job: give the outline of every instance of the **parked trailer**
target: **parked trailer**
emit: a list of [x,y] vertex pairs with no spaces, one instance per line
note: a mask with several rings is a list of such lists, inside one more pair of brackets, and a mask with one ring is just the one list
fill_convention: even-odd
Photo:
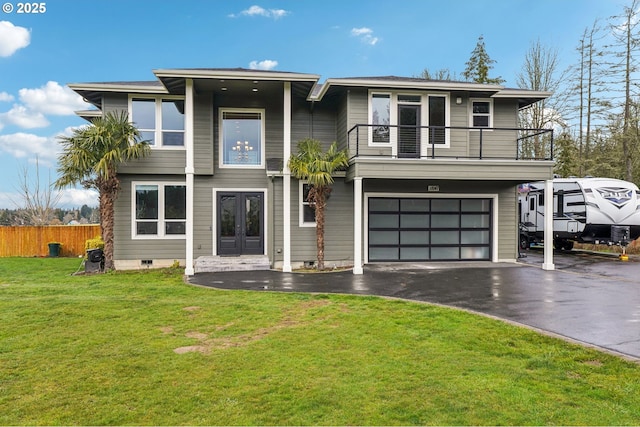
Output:
[[[636,185],[630,182],[606,178],[555,178],[553,182],[554,198],[553,243],[557,249],[572,250],[574,242],[625,246],[630,242],[640,237],[640,191]],[[544,238],[544,182],[535,182],[519,186],[520,242],[521,249],[527,248],[532,243],[541,243]]]

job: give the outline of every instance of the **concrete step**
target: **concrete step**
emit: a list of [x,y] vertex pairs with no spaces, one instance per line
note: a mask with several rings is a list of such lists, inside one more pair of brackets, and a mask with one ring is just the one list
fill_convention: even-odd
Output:
[[270,270],[270,262],[268,256],[264,255],[244,255],[240,256],[202,256],[197,258],[195,262],[195,273],[206,272],[241,271],[247,271]]

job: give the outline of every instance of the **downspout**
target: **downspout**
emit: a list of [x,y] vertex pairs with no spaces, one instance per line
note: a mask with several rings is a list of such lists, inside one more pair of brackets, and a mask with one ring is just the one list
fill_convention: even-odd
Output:
[[193,207],[194,199],[194,175],[195,171],[194,154],[194,111],[193,88],[193,79],[185,79],[185,133],[186,165],[185,169],[186,183],[186,222],[185,275],[190,276],[195,274],[194,265],[194,211]]

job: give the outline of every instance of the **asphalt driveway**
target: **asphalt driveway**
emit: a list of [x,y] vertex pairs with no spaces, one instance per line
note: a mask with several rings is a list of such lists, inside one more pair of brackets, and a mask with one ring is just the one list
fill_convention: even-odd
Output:
[[189,283],[221,289],[374,295],[441,304],[501,318],[640,360],[640,259],[633,257],[627,262],[621,262],[616,257],[602,256],[574,251],[570,254],[558,254],[555,259],[556,271],[544,271],[539,267],[542,263],[542,252],[531,251],[517,264],[474,263],[404,264],[379,264],[366,266],[364,275],[355,276],[349,271],[320,274],[286,273],[275,271],[199,273],[189,278]]

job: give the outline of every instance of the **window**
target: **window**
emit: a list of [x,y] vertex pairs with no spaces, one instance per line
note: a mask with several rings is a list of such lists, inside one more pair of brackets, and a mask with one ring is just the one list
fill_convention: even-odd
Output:
[[[426,152],[426,144],[448,148],[450,141],[450,119],[448,110],[450,106],[448,93],[400,93],[396,92],[386,93],[369,92],[369,146],[385,146],[397,147],[397,152],[399,156],[417,157]],[[405,153],[405,149],[410,150],[410,153]],[[408,140],[410,147],[405,146]]]
[[242,167],[257,168],[264,167],[264,160],[263,156],[264,146],[264,110],[228,110],[220,110],[220,167]]
[[446,107],[446,97],[442,96],[429,96],[429,126],[433,126],[429,128],[429,144],[434,144],[445,145],[447,142],[447,129],[444,127],[447,126]]
[[304,181],[299,181],[299,227],[316,227],[315,214],[315,210],[311,203],[307,200],[309,192],[312,186]]
[[141,134],[141,139],[149,141],[151,146],[157,148],[161,147],[184,148],[184,99],[168,99],[156,97],[158,98],[131,98],[130,115],[133,123],[139,130]]
[[140,238],[153,238],[157,237],[176,238],[183,238],[186,233],[186,186],[181,183],[133,183],[133,201],[134,213],[133,236]]
[[370,114],[370,123],[373,125],[371,129],[371,143],[378,144],[378,143],[387,144],[390,142],[390,130],[389,126],[390,122],[390,94],[384,94],[374,93],[371,95]]
[[477,128],[489,128],[493,127],[492,118],[492,110],[493,104],[492,100],[472,100],[471,104],[472,106],[472,118],[471,116],[472,127]]

